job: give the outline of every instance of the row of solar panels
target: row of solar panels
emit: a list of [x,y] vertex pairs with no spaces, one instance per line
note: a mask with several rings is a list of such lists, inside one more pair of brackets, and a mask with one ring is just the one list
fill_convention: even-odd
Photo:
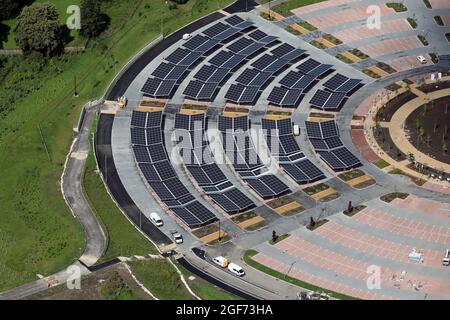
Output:
[[163,143],[162,128],[162,112],[144,112],[134,111],[132,115],[131,124],[131,138],[135,159],[142,174],[158,198],[167,205],[171,211],[189,227],[194,228],[209,224],[217,220],[216,216],[198,201],[194,197],[180,180],[171,164],[165,147]]
[[313,59],[309,59],[297,65],[296,69],[291,71],[282,78],[279,83],[281,85],[274,87],[268,97],[269,103],[282,107],[297,107],[304,95],[311,87],[315,85],[318,79],[333,71],[331,66],[333,65],[323,64]]
[[246,116],[232,118],[219,116],[219,129],[222,133],[222,137],[223,147],[235,170],[248,185],[261,197],[265,199],[272,198],[291,192],[288,186],[276,176],[270,173],[260,159],[255,149],[248,130],[248,117]]
[[312,122],[306,121],[306,128],[309,140],[323,161],[331,168],[335,171],[345,170],[356,167],[361,165],[359,159],[350,152],[343,144],[340,138],[336,122],[333,120],[320,122]]
[[261,92],[267,83],[271,81],[275,75],[290,65],[295,61],[304,56],[305,50],[296,48],[287,43],[283,43],[262,56],[254,62],[237,77],[235,85],[233,83],[225,95],[226,100],[234,103],[243,104],[252,104],[255,100],[259,92]]
[[220,51],[210,59],[207,64],[203,65],[199,71],[194,76],[194,80],[190,81],[183,93],[187,97],[196,100],[212,101],[217,90],[221,85],[233,72],[238,67],[252,56],[259,52],[266,50],[271,45],[278,41],[276,37],[270,36],[259,30],[255,30],[246,37],[239,38],[238,40],[228,45],[225,49]]
[[327,81],[323,85],[326,90],[318,89],[315,94],[310,101],[310,104],[314,107],[327,111],[339,111],[343,105],[345,101],[354,91],[358,89],[361,85],[362,80],[358,79],[352,79],[345,76],[341,74],[336,74],[331,78]]
[[[191,175],[197,183],[216,204],[229,214],[234,214],[245,211],[255,207],[255,204],[244,194],[231,183],[218,166],[209,155],[211,153],[208,144],[205,140],[206,114],[190,115],[177,113],[175,119],[175,132],[177,136],[177,141],[182,142],[178,145],[181,147],[185,164]],[[188,144],[183,141],[188,139]],[[199,140],[203,142],[198,143]],[[193,141],[197,143],[190,143]]]
[[299,184],[309,183],[320,180],[325,178],[323,172],[312,163],[302,152],[293,134],[293,129],[291,119],[275,120],[266,119],[262,118],[262,127],[265,131],[267,144],[271,153],[288,175]]
[[209,55],[225,43],[244,32],[254,27],[252,23],[244,20],[237,16],[232,16],[225,19],[226,23],[218,22],[207,29],[201,34],[195,36],[182,45],[183,47],[178,48],[165,59],[154,71],[151,75],[152,77],[148,78],[141,91],[148,96],[163,98],[171,98],[175,89],[182,81],[188,72],[204,57]]

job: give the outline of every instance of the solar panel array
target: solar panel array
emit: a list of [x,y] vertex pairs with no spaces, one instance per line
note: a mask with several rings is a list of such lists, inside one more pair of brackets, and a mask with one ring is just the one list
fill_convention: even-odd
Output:
[[[270,53],[265,54],[251,64],[251,66],[243,71],[236,80],[237,84],[232,84],[225,97],[228,101],[240,104],[252,104],[256,98],[258,94],[271,79],[276,74],[288,66],[295,60],[303,56],[305,51],[301,49],[297,49],[287,43],[283,43],[271,50]],[[290,99],[296,99],[298,98],[292,97]]]
[[315,84],[318,78],[331,70],[332,66],[330,65],[322,64],[313,59],[308,59],[297,66],[295,70],[291,71],[282,78],[279,83],[281,86],[274,87],[268,97],[268,101],[272,104],[282,107],[297,107],[306,91]]
[[263,199],[272,198],[291,192],[288,186],[281,181],[277,176],[269,173],[267,168],[261,161],[256,151],[248,130],[249,126],[249,121],[247,116],[235,117],[234,118],[219,116],[219,129],[222,133],[222,141],[224,149],[235,170],[248,185]]
[[280,165],[291,178],[300,184],[314,182],[325,178],[323,172],[312,163],[301,151],[293,134],[291,119],[274,120],[262,118],[262,127],[265,131],[267,143],[273,157],[277,159]]
[[165,147],[163,143],[162,126],[162,112],[145,112],[133,111],[131,122],[131,140],[136,162],[141,172],[145,179],[159,199],[163,202],[190,228],[194,228],[208,224],[217,220],[217,217],[200,203],[194,197],[180,180],[171,164]]
[[[179,144],[182,150],[183,154],[197,155],[195,161],[191,161],[191,158],[187,158],[183,157],[185,164],[191,175],[198,185],[216,204],[229,214],[235,214],[249,209],[255,207],[255,203],[232,184],[213,160],[212,154],[207,143],[197,143],[195,144]],[[175,117],[175,132],[177,136],[190,141],[194,141],[205,140],[205,134],[206,114],[188,115],[177,113]]]
[[331,111],[339,111],[342,106],[345,99],[356,89],[360,86],[362,80],[358,79],[351,79],[341,74],[337,74],[325,82],[323,86],[327,91],[319,89],[317,91],[310,101],[310,104],[314,107],[324,110]]
[[322,122],[312,122],[306,121],[306,128],[309,139],[314,148],[324,162],[335,171],[350,169],[361,165],[359,159],[350,152],[343,144],[340,138],[336,122],[333,120]]
[[[169,55],[152,73],[150,78],[148,78],[141,91],[148,96],[160,98],[171,98],[176,88],[199,60],[216,50],[224,43],[253,27],[252,23],[244,20],[237,16],[232,16],[224,20],[228,23],[218,22],[207,29],[201,34],[197,34]],[[211,97],[212,85],[199,90],[200,99]]]
[[[242,37],[231,43],[208,60],[208,64],[203,65],[199,71],[194,76],[194,80],[190,81],[183,93],[187,97],[195,100],[212,101],[215,94],[222,84],[234,71],[238,67],[251,56],[260,51],[266,50],[266,46],[272,42],[276,41],[276,37],[271,37],[259,30],[255,30],[246,37]],[[251,102],[256,98],[257,91],[253,90],[245,90],[240,87],[232,89],[234,96],[238,96],[237,99],[242,97],[242,101]],[[268,79],[265,74],[255,78],[252,85],[262,86]],[[234,22],[241,18],[233,16],[225,20]]]

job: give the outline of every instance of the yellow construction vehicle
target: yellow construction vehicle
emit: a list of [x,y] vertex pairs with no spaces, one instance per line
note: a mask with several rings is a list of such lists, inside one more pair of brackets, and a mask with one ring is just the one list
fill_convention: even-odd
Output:
[[119,98],[117,103],[120,108],[125,108],[127,104],[127,102],[128,102],[126,97],[124,96],[122,96]]

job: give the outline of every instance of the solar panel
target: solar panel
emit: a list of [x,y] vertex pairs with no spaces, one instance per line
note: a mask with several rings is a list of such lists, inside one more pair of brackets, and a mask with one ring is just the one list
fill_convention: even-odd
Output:
[[308,75],[318,78],[320,77],[332,69],[332,65],[326,64],[322,64],[313,69],[308,72]]
[[193,51],[209,40],[207,37],[197,34],[199,35],[196,35],[182,45],[185,47],[192,51]]
[[260,40],[267,36],[267,34],[262,31],[258,29],[249,34],[249,37],[255,40]]
[[169,98],[175,86],[176,82],[177,81],[169,80],[165,80],[161,82],[161,84],[158,89],[154,95],[157,97],[162,97]]
[[246,57],[242,55],[235,55],[221,66],[223,67],[221,68],[232,70],[234,69],[244,61]]
[[273,36],[267,36],[263,38],[257,41],[266,45],[268,45],[278,41],[277,39],[278,39],[277,37]]
[[236,28],[240,30],[240,31],[244,31],[246,29],[253,28],[253,23],[250,21],[244,21],[239,24],[234,26]]
[[212,38],[218,35],[224,31],[230,28],[230,26],[221,22],[218,22],[204,31],[203,32],[207,37]]
[[178,48],[166,58],[164,59],[176,65],[190,54],[191,54],[191,51],[187,49],[183,48]]
[[134,126],[144,128],[146,127],[147,117],[147,113],[143,112],[135,111],[132,114],[131,122],[131,126]]
[[328,150],[329,148],[325,141],[325,140],[320,139],[316,139],[310,138],[310,141],[315,150]]
[[296,60],[304,55],[305,51],[305,50],[300,49],[296,49],[282,56],[281,59],[288,61],[289,63],[295,60]]
[[274,87],[269,95],[267,99],[269,102],[277,105],[281,105],[282,102],[288,91],[288,89],[281,87]]
[[292,88],[301,78],[305,76],[303,73],[296,71],[289,71],[289,73],[284,76],[279,82],[282,85],[287,88]]
[[155,78],[148,78],[141,90],[144,93],[152,96],[156,96],[155,95],[162,82],[162,80]]
[[240,29],[232,27],[228,29],[219,34],[212,39],[222,42],[224,42],[230,38],[234,36],[240,32]]
[[333,153],[325,151],[323,152],[319,152],[319,154],[323,161],[334,170],[341,170],[346,168],[346,165],[336,157]]
[[150,128],[151,127],[161,127],[162,119],[162,112],[160,111],[156,112],[148,112],[147,115],[147,120],[146,127]]
[[259,73],[260,72],[255,69],[246,69],[237,77],[236,82],[240,83],[246,86],[250,84],[253,80],[253,79],[257,77]]
[[317,122],[315,122],[305,121],[306,128],[308,137],[311,139],[311,138],[318,139],[322,139],[322,134],[320,126],[321,125]]
[[211,100],[217,88],[217,83],[205,83],[199,93],[197,98],[200,100]]
[[318,89],[310,101],[310,104],[314,106],[316,106],[320,108],[323,108],[330,97],[331,97],[332,93]]
[[349,79],[349,80],[335,90],[335,92],[341,92],[346,94],[350,92],[358,86],[361,82],[361,80],[359,79]]
[[246,179],[245,182],[247,182],[250,186],[258,195],[264,199],[269,198],[271,198],[275,196],[274,192],[268,186],[258,179]]
[[238,16],[237,15],[233,15],[229,17],[224,20],[229,24],[233,26],[236,25],[237,25],[245,21],[246,20],[244,20]]
[[251,64],[251,66],[261,71],[263,71],[267,66],[271,64],[277,60],[277,57],[269,54],[264,54],[264,55]]
[[212,194],[208,195],[213,199],[214,202],[226,212],[230,214],[231,213],[237,213],[241,210],[236,204],[223,194]]
[[135,145],[133,146],[133,150],[135,157],[137,163],[144,163],[142,162],[150,163],[152,162],[148,151],[147,147],[143,146]]
[[161,79],[165,79],[169,72],[170,73],[175,67],[175,65],[170,63],[162,62],[153,72],[151,75],[157,78]]
[[216,69],[216,70],[208,80],[208,82],[219,84],[220,83],[228,76],[230,70],[226,69],[218,68],[220,69]]
[[212,65],[203,65],[198,72],[194,75],[194,79],[197,79],[204,82],[208,82],[207,81],[217,69],[217,68]]
[[227,49],[231,51],[231,52],[238,53],[249,46],[254,43],[254,41],[248,38],[240,38],[240,39],[233,43],[227,46]]
[[209,223],[213,221],[217,220],[216,216],[202,205],[200,202],[196,201],[185,206],[186,209],[199,220],[202,224]]
[[200,46],[193,51],[201,53],[203,54],[211,50],[217,46],[218,46],[220,42],[218,40],[210,39],[209,39]]
[[237,84],[232,84],[229,89],[225,95],[225,98],[226,100],[238,103],[241,96],[245,89],[245,86]]
[[132,144],[137,145],[147,145],[146,138],[145,129],[137,127],[132,127],[131,130],[131,138]]
[[288,186],[282,182],[279,178],[274,175],[264,175],[259,178],[259,180],[266,184],[273,192],[275,195],[279,195],[284,193],[290,190]]
[[303,91],[310,86],[315,81],[315,77],[308,75],[303,75],[297,82],[293,84],[291,88],[294,89],[298,89]]
[[258,87],[245,87],[245,89],[238,101],[240,103],[253,103],[255,100],[258,93],[259,89]]
[[192,52],[189,54],[183,59],[177,63],[178,65],[183,66],[189,67],[191,66],[199,60],[202,55],[202,53],[198,52]]
[[220,67],[224,64],[235,55],[232,52],[226,51],[221,50],[213,57],[209,60],[210,63],[215,66]]
[[287,54],[295,50],[295,49],[292,45],[285,43],[284,43],[272,50],[271,49],[271,53],[277,57],[282,57]]
[[323,84],[324,87],[332,91],[334,91],[338,88],[349,79],[349,78],[341,74],[337,74],[335,75]]
[[186,72],[187,68],[186,66],[178,66],[178,65],[174,67],[172,71],[168,74],[167,75],[165,79],[168,80],[173,80],[178,81],[183,75]]
[[287,155],[294,153],[300,152],[300,149],[293,135],[283,135],[279,137],[279,138],[281,145],[284,151],[284,154]]
[[293,90],[289,90],[281,103],[282,106],[297,106],[298,102],[299,103],[302,93],[302,91],[300,90],[291,89]]
[[321,65],[321,63],[311,58],[309,59],[297,66],[297,69],[301,72],[305,74],[307,74],[312,70],[313,70],[319,66]]
[[333,137],[323,140],[325,143],[328,149],[332,149],[343,146],[343,144],[339,137]]
[[332,151],[333,154],[349,168],[355,166],[360,165],[360,163],[359,159],[355,156],[345,147],[341,147]]
[[336,123],[334,120],[330,120],[332,121],[328,121],[320,122],[320,125],[322,133],[322,137],[326,139],[327,138],[339,136],[339,135]]
[[263,43],[253,43],[251,45],[239,52],[239,54],[243,55],[246,57],[252,56],[254,54],[265,47],[265,44]]
[[262,70],[273,74],[276,73],[288,65],[288,63],[287,61],[278,59],[271,64]]
[[257,77],[252,80],[252,82],[250,82],[249,86],[253,86],[260,87],[264,86],[269,80],[272,76],[272,74],[268,72],[262,72],[258,74]]
[[189,82],[184,91],[183,94],[191,98],[196,99],[202,87],[203,87],[203,83],[199,81],[195,80],[193,80]]
[[190,116],[186,114],[177,113],[175,116],[175,121],[174,128],[177,129],[190,130]]
[[329,98],[327,102],[325,103],[324,108],[329,110],[336,111],[339,109],[342,104],[342,103],[345,98],[345,93],[333,93]]
[[156,144],[149,147],[148,146],[148,151],[150,155],[151,159],[151,162],[156,162],[164,160],[168,158],[166,151],[163,145],[161,144]]
[[228,130],[232,130],[233,128],[233,118],[221,116],[219,116],[219,131],[224,132]]
[[172,166],[168,160],[163,161],[159,162],[153,164],[155,170],[158,174],[160,178],[162,181],[174,178],[176,177],[176,174]]

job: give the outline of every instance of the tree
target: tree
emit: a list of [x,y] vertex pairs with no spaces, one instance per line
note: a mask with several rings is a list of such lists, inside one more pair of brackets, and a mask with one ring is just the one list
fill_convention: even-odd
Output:
[[17,19],[17,24],[14,30],[15,35],[15,39],[18,44],[25,53],[36,51],[40,52],[46,56],[50,56],[60,52],[63,48],[62,31],[56,7],[52,4],[48,3],[35,3],[30,6],[24,8]]
[[98,36],[107,29],[110,21],[109,17],[101,11],[101,1],[97,0],[81,0],[81,28],[80,33],[82,37],[89,38],[94,38]]
[[2,21],[10,19],[14,17],[18,12],[22,1],[12,0],[1,0],[0,3],[0,21]]

